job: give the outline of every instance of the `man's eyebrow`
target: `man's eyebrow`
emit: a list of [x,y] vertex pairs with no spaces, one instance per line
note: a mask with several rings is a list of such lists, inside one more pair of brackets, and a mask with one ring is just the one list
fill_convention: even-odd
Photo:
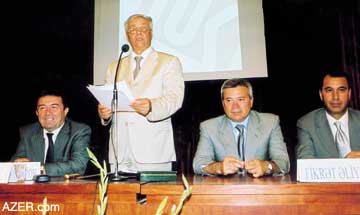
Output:
[[40,106],[60,106],[60,104],[58,103],[53,103],[48,105],[44,104],[40,104],[36,105],[39,107]]

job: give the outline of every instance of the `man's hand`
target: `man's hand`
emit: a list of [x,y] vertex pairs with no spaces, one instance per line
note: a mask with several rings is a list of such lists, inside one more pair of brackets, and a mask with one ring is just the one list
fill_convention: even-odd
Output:
[[215,162],[208,165],[209,166],[204,167],[204,171],[210,174],[224,175],[233,174],[237,172],[240,168],[244,168],[244,162],[234,157],[230,156],[226,156],[223,161],[219,162]]
[[18,158],[13,161],[15,162],[31,162],[29,159],[24,157],[25,158]]
[[360,151],[351,151],[351,152],[347,154],[345,158],[360,158]]
[[151,110],[151,100],[147,98],[139,98],[132,102],[130,105],[136,112],[144,116],[148,115]]
[[245,162],[245,169],[246,169],[248,173],[252,174],[255,178],[263,176],[266,172],[268,168],[268,163],[262,160],[250,160]]
[[112,115],[112,113],[111,109],[101,104],[99,104],[98,107],[98,113],[100,118],[104,120],[109,120]]

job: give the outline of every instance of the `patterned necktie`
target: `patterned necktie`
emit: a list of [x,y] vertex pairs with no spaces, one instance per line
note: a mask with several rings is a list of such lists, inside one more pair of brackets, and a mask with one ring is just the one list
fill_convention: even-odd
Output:
[[140,63],[142,59],[142,56],[135,56],[135,58],[136,66],[134,71],[133,74],[134,79],[136,79],[137,76],[141,68],[140,67]]
[[239,124],[235,127],[239,132],[237,146],[238,146],[238,150],[239,156],[242,161],[245,161],[245,156],[244,139],[244,125]]
[[338,150],[339,152],[340,158],[344,158],[351,150],[350,146],[349,141],[345,133],[342,129],[341,122],[339,121],[335,121],[334,124],[337,130],[336,129],[335,138],[335,142],[337,145]]
[[45,163],[52,163],[54,160],[54,143],[52,138],[53,134],[54,133],[46,133],[48,140],[48,148],[47,152],[46,159]]

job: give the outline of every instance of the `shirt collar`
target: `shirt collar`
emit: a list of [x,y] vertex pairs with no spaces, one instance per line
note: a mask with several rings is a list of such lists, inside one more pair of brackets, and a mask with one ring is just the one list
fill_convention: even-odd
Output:
[[132,61],[134,61],[135,56],[142,56],[142,62],[147,58],[150,53],[152,49],[151,46],[145,50],[139,55],[135,53],[132,51],[131,56]]
[[338,120],[333,117],[326,111],[326,116],[328,121],[330,125],[335,125],[333,124],[337,121],[340,121],[342,125],[348,125],[348,119],[349,117],[348,110],[346,110],[345,114]]
[[65,124],[65,120],[64,122],[61,126],[54,130],[55,131],[50,132],[45,129],[43,129],[43,134],[44,138],[47,138],[47,135],[45,134],[49,133],[53,133],[52,140],[53,138],[54,144],[55,142],[55,141],[57,137],[57,136],[64,125]]
[[249,114],[242,122],[238,122],[232,121],[232,120],[228,118],[228,119],[230,122],[233,128],[235,128],[237,124],[238,125],[239,124],[244,126],[245,129],[247,129],[249,118]]

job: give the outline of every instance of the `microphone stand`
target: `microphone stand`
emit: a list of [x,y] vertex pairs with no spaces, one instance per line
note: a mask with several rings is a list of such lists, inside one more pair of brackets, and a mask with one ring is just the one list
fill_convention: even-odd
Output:
[[117,144],[118,140],[117,130],[118,124],[117,113],[116,113],[118,106],[118,91],[116,87],[116,83],[115,83],[113,92],[112,107],[113,118],[112,121],[112,143],[115,156],[115,171],[114,175],[109,179],[112,181],[121,181],[126,179],[122,177],[121,177],[118,172],[118,165],[117,150],[115,150],[115,146],[114,143]]
[[117,136],[118,126],[117,112],[118,106],[118,92],[116,82],[117,77],[119,68],[119,66],[121,63],[121,58],[123,53],[128,51],[129,47],[126,43],[122,47],[122,48],[116,69],[114,81],[114,85],[112,103],[111,107],[113,116],[112,119],[112,146],[114,151],[115,157],[115,171],[114,175],[110,178],[110,181],[122,181],[128,178],[126,177],[120,176],[118,172],[118,164],[117,151],[119,150],[114,150],[118,147],[115,148],[115,144],[119,143],[118,142],[118,134]]

